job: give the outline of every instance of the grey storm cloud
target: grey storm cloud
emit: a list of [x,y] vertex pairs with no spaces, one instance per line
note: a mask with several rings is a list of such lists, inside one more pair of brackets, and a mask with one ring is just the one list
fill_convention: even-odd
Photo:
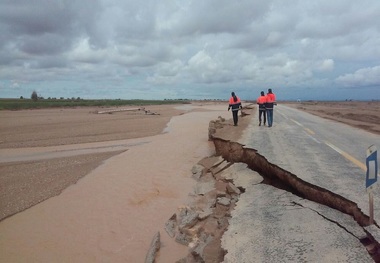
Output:
[[378,85],[380,82],[380,66],[376,66],[376,67],[369,68],[365,68],[358,70],[351,74],[346,74],[337,78],[337,82],[342,84],[346,86],[369,86]]
[[62,0],[0,0],[0,93],[13,96],[16,87],[18,92],[23,89],[27,92],[36,87],[43,93],[46,84],[51,92],[57,80],[69,82],[71,88],[56,87],[61,92],[80,94],[80,90],[92,91],[83,95],[90,97],[104,97],[141,96],[144,90],[150,92],[143,97],[159,97],[160,92],[176,97],[199,97],[222,98],[232,89],[239,91],[247,97],[255,98],[255,93],[268,86],[278,90],[283,98],[294,98],[294,90],[312,96],[327,88],[337,95],[341,89],[359,90],[368,87],[379,94],[380,80],[377,76],[380,63],[380,25],[377,21],[380,16],[380,2],[373,0],[356,1],[352,0],[325,0],[307,1],[257,0],[229,1],[225,0],[189,1],[84,0],[80,1]]

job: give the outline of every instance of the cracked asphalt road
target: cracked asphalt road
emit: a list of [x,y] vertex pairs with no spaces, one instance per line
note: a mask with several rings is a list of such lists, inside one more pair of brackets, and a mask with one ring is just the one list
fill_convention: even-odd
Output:
[[364,230],[349,216],[327,207],[301,198],[283,190],[264,184],[255,184],[249,186],[241,196],[232,214],[229,227],[222,240],[222,246],[228,250],[223,262],[369,262],[373,261],[365,248],[360,242],[360,238],[365,236]]
[[[373,144],[380,146],[380,136],[343,124],[323,119],[301,111],[281,105],[276,108],[274,125],[272,128],[256,126],[254,121],[247,130],[244,143],[247,147],[255,149],[269,161],[294,174],[298,177],[314,185],[327,189],[356,203],[365,214],[369,215],[368,202],[368,195],[365,188],[365,168],[366,148]],[[380,205],[379,200],[375,200],[375,218],[380,223]],[[376,189],[374,194],[379,196],[380,190]],[[380,154],[377,161],[380,162]]]
[[[372,262],[373,260],[359,240],[366,236],[364,229],[355,222],[352,217],[330,208],[301,198],[283,190],[268,185],[257,183],[246,184],[246,192],[242,194],[229,222],[229,230],[223,235],[222,246],[229,251],[225,256],[224,262]],[[364,185],[365,172],[361,163],[365,161],[365,149],[372,144],[379,144],[379,136],[375,135],[338,123],[319,118],[303,112],[283,106],[276,107],[274,126],[270,128],[256,125],[257,116],[252,116],[252,122],[239,142],[250,148],[255,149],[270,162],[296,175],[306,181],[329,190],[357,203],[364,213],[368,215],[368,197]],[[241,169],[235,165],[234,169]],[[379,219],[379,213],[375,211]]]

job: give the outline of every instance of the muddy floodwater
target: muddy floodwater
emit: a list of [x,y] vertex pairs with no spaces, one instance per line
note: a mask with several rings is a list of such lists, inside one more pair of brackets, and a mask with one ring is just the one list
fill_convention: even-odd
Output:
[[[230,118],[231,113],[226,111],[225,105],[205,106],[202,111],[189,112],[173,117],[162,134],[142,138],[99,143],[99,148],[96,143],[71,146],[55,146],[54,159],[61,154],[74,156],[76,150],[79,154],[85,148],[86,154],[107,148],[107,144],[126,147],[116,149],[125,151],[110,158],[77,182],[64,190],[61,194],[48,199],[24,211],[7,218],[0,222],[0,262],[140,262],[144,260],[153,236],[156,232],[161,231],[161,248],[157,262],[174,262],[187,254],[188,248],[178,244],[165,233],[164,228],[165,223],[181,205],[186,204],[195,182],[191,175],[191,168],[203,158],[214,154],[214,146],[208,139],[208,123],[219,116]],[[37,151],[36,158],[47,158],[43,151],[52,148],[29,148],[23,153],[22,148],[9,152],[15,162],[18,157],[33,156],[33,151]]]

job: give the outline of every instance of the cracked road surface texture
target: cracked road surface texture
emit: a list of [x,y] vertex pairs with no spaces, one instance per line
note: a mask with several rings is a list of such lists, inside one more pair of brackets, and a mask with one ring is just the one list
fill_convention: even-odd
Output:
[[[233,179],[237,186],[245,188],[238,201],[229,221],[228,231],[223,235],[222,246],[227,252],[223,262],[265,262],[269,261],[280,262],[365,262],[373,260],[361,242],[367,235],[363,227],[369,221],[353,203],[319,187],[315,187],[268,162],[253,150],[244,148],[239,144],[215,138],[216,152],[228,160],[237,163],[222,172],[226,179]],[[259,170],[265,175],[265,179],[257,173],[250,176],[251,180],[244,183],[238,182],[250,169]],[[282,181],[275,183],[283,189],[265,184],[269,176],[271,180]],[[323,204],[331,205],[331,208]],[[281,190],[286,188],[290,191]],[[239,159],[243,163],[238,163]]]
[[[270,185],[257,183],[246,186],[246,191],[241,195],[229,222],[229,228],[222,240],[222,247],[228,251],[223,262],[370,262],[376,260],[372,258],[361,241],[366,235],[364,228],[353,217],[321,204],[316,203]],[[294,120],[284,106],[276,108],[274,127],[258,127],[255,116],[250,126],[239,141],[247,148],[254,148],[271,163],[281,167],[307,182],[311,183],[335,193],[342,195],[342,204],[336,205],[346,207],[344,200],[352,200],[359,205],[358,214],[361,208],[367,215],[368,198],[364,189],[363,172],[358,162],[351,163],[353,159],[360,159],[347,146],[333,135],[329,136],[328,131],[339,137],[345,138],[351,127],[324,120],[318,120],[327,124],[326,129],[319,123],[314,126],[322,126],[322,133],[311,124],[315,117],[309,115],[299,121]],[[372,141],[379,143],[379,136],[361,131],[365,134],[361,137],[355,136],[361,143],[349,139],[351,148],[358,149],[355,146]],[[325,143],[324,136],[326,136],[351,156],[356,156],[347,160],[341,153],[333,150]],[[244,155],[239,156],[238,149],[233,145],[227,154],[236,162],[248,157]],[[366,222],[365,218],[361,217],[360,223]],[[275,176],[272,181],[277,181]]]
[[223,262],[369,262],[374,261],[359,240],[366,235],[362,228],[349,216],[327,207],[304,199],[285,191],[266,184],[259,183],[247,185],[246,192],[241,195],[229,222],[229,227],[222,240],[222,247],[228,250]]

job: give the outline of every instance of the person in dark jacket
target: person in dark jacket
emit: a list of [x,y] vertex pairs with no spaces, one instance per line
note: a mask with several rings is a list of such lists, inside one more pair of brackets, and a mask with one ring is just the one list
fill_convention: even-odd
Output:
[[259,106],[259,126],[261,126],[262,120],[262,115],[263,117],[263,123],[265,127],[266,121],[266,106],[265,108],[266,101],[267,99],[265,94],[264,91],[261,91],[261,95],[257,98],[257,103]]
[[238,122],[238,113],[239,109],[242,109],[242,105],[239,97],[234,94],[236,93],[232,92],[229,101],[228,112],[231,108],[232,109],[232,113],[233,117],[234,126],[237,126]]

